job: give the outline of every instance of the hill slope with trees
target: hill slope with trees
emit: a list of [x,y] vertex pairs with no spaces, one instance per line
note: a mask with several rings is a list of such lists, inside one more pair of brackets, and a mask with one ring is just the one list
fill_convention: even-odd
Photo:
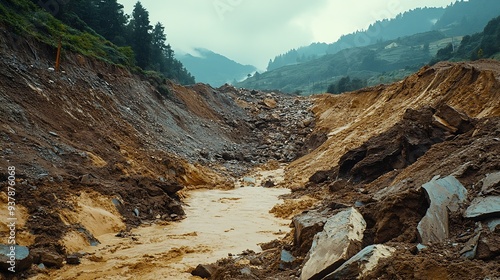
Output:
[[149,20],[149,13],[140,2],[136,2],[132,15],[126,15],[123,11],[123,6],[115,0],[104,1],[90,0],[54,1],[48,2],[33,0],[11,0],[0,3],[0,22],[12,29],[12,31],[20,35],[30,35],[47,44],[57,46],[60,39],[63,49],[74,51],[120,65],[150,71],[155,71],[160,73],[165,77],[183,84],[191,84],[195,82],[193,77],[174,56],[172,48],[166,41],[165,28],[160,22],[152,26]]

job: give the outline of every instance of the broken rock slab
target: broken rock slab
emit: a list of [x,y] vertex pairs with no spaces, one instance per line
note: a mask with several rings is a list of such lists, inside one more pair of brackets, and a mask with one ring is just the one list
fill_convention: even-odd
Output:
[[500,196],[490,196],[486,197],[478,197],[474,199],[470,205],[466,210],[463,217],[478,220],[482,220],[492,218],[500,218]]
[[482,193],[487,194],[488,194],[494,191],[500,184],[500,172],[496,172],[496,173],[487,174],[485,178],[481,181],[482,183]]
[[336,214],[328,219],[324,226],[323,231],[315,235],[312,246],[306,258],[307,259],[301,273],[301,280],[317,280],[321,279],[337,269],[346,261],[356,254],[361,248],[361,244],[366,227],[366,223],[361,214],[356,209],[351,207]]
[[467,195],[467,191],[459,181],[455,177],[451,176],[440,179],[436,176],[429,182],[423,185],[422,187],[426,193],[430,205],[425,215],[419,223],[417,228],[423,244],[427,244],[435,242],[440,243],[449,237],[448,218],[448,211],[455,212],[459,210],[459,205],[465,202]]
[[317,233],[322,231],[325,224],[328,218],[328,214],[323,211],[315,210],[310,210],[295,216],[292,221],[295,229],[294,236],[294,246],[299,249],[299,254],[306,254],[311,248],[314,237]]
[[361,278],[371,271],[375,269],[381,259],[387,258],[393,255],[396,250],[395,248],[384,245],[372,245],[367,247],[366,247],[358,253],[343,264],[337,269],[333,272],[322,279],[322,280],[353,279],[357,279]]

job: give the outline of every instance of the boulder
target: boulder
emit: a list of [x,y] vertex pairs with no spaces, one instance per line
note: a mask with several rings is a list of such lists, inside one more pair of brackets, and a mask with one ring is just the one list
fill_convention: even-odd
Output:
[[430,205],[425,215],[419,223],[417,228],[423,244],[428,244],[434,242],[441,242],[449,237],[448,218],[448,210],[454,212],[458,211],[460,204],[464,203],[467,197],[467,191],[459,181],[454,176],[450,176],[440,179],[434,178],[429,182],[422,186],[427,196]]
[[387,258],[393,255],[396,250],[395,248],[383,245],[373,245],[366,247],[358,253],[343,264],[337,269],[333,272],[321,280],[352,279],[360,278],[364,276],[368,273],[376,268],[380,260]]
[[464,217],[477,220],[482,220],[490,218],[500,218],[500,196],[490,196],[486,197],[478,197],[474,199],[470,205],[466,210],[464,214]]
[[315,235],[323,230],[323,227],[327,220],[326,213],[316,210],[310,210],[295,216],[292,221],[295,229],[294,236],[294,245],[298,250],[299,254],[306,254],[310,249]]
[[45,250],[40,250],[42,251],[39,251],[41,263],[42,263],[47,267],[61,268],[63,266],[64,258],[58,254],[56,253]]
[[[5,245],[1,244],[0,247],[0,270],[5,272],[9,272],[9,268],[11,269],[10,272],[17,272],[25,270],[29,268],[33,262],[32,256],[28,247],[17,245]],[[11,270],[14,269],[14,271]]]
[[317,280],[321,279],[334,271],[346,261],[356,254],[361,248],[361,244],[366,227],[366,223],[361,214],[356,209],[351,207],[338,213],[327,220],[324,226],[323,231],[315,235],[312,246],[306,258],[306,261],[302,270],[301,275],[301,280]]
[[213,274],[217,271],[217,267],[213,265],[208,265],[200,264],[190,273],[194,276],[196,276],[207,279],[211,278]]
[[472,129],[474,126],[472,123],[470,118],[465,114],[446,104],[440,106],[437,111],[435,115],[444,121],[448,125],[456,129],[457,133],[464,133]]

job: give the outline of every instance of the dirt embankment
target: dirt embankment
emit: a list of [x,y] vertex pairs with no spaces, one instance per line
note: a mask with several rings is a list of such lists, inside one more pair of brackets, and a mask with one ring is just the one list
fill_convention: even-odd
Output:
[[[304,139],[312,130],[314,118],[308,108],[311,104],[308,100],[272,93],[254,92],[227,87],[216,89],[201,84],[185,87],[142,74],[134,74],[125,69],[63,50],[61,73],[52,68],[56,50],[33,39],[15,36],[6,27],[0,27],[0,156],[2,163],[0,168],[2,191],[7,187],[7,166],[16,167],[17,200],[19,221],[17,230],[18,244],[28,246],[35,251],[34,261],[37,265],[44,258],[58,259],[51,265],[57,267],[65,255],[97,242],[99,235],[118,231],[147,222],[178,219],[184,216],[180,191],[185,188],[228,188],[234,186],[234,179],[246,173],[253,167],[271,160],[286,162],[297,158],[303,150]],[[7,226],[2,224],[1,238],[9,234]],[[297,108],[292,115],[282,116],[293,107]],[[7,197],[2,197],[2,208],[7,202]]]
[[[315,133],[325,133],[329,137],[321,146],[294,162],[286,169],[285,177],[293,192],[288,198],[290,203],[312,197],[317,201],[310,209],[294,217],[290,236],[263,246],[265,252],[218,261],[213,279],[496,279],[500,278],[498,267],[500,252],[497,244],[500,239],[498,206],[493,206],[500,192],[500,63],[495,61],[478,61],[457,64],[444,63],[425,68],[401,82],[392,85],[375,87],[341,95],[326,95],[314,97],[317,122]],[[346,211],[360,212],[364,223],[351,222],[364,228],[359,239],[347,241],[338,240],[334,246],[322,247],[320,234],[335,238],[335,231],[326,233],[328,220]],[[315,275],[307,274],[311,267],[336,256],[341,257],[319,269]],[[243,265],[245,260],[263,265]],[[291,211],[276,211],[287,216]],[[381,253],[381,245],[389,251]],[[287,201],[281,208],[286,209]],[[325,255],[318,259],[317,254]],[[346,249],[340,253],[339,248]]]
[[417,73],[400,82],[390,85],[382,85],[347,94],[337,95],[323,95],[315,97],[315,106],[313,110],[318,118],[317,129],[328,135],[328,140],[316,150],[291,164],[287,170],[290,185],[295,186],[303,185],[316,171],[329,169],[337,165],[340,159],[346,152],[359,146],[370,138],[386,131],[402,119],[407,109],[417,110],[426,106],[438,108],[443,104],[447,104],[473,118],[481,118],[500,115],[500,101],[499,66],[497,62],[487,61],[453,64],[444,62],[431,67],[423,68]]

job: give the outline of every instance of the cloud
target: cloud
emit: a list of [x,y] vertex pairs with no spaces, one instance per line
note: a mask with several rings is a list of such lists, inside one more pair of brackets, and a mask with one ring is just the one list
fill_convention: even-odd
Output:
[[[415,7],[447,5],[450,0],[322,0],[310,1],[276,0],[270,1],[260,0],[164,0],[142,0],[141,3],[149,10],[151,23],[159,21],[165,25],[167,36],[167,41],[173,46],[174,50],[188,52],[198,47],[206,48],[226,56],[241,63],[254,65],[264,70],[269,59],[290,49],[306,45],[315,42],[334,42],[340,36],[366,27],[375,20],[387,17],[394,17],[399,13]],[[125,11],[130,15],[136,0],[120,0],[125,7]]]

